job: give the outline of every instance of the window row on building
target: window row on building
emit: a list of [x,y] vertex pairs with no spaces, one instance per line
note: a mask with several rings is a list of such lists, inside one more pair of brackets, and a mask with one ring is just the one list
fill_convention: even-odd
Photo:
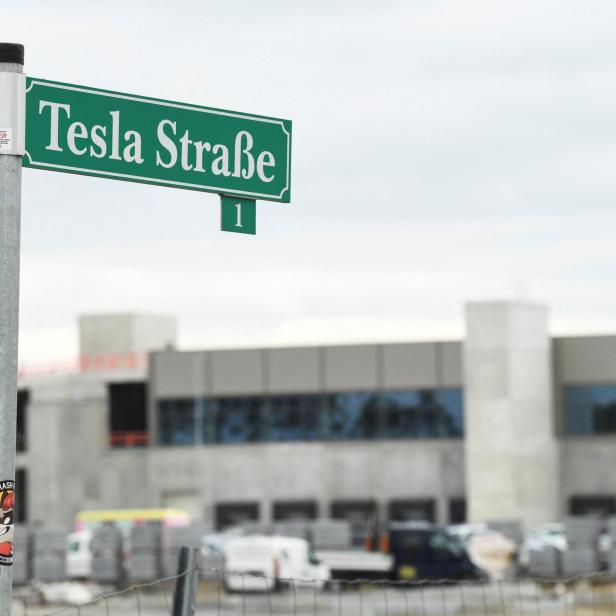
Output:
[[159,443],[166,445],[186,445],[198,443],[228,443],[405,438],[458,438],[463,436],[463,391],[459,389],[428,389],[361,393],[353,392],[325,394],[249,396],[164,399],[157,401]]
[[[274,501],[271,505],[270,515],[273,523],[303,520],[313,520],[322,517],[349,521],[353,528],[353,535],[361,539],[380,522],[415,521],[427,521],[433,523],[437,522],[436,502],[435,498],[420,498],[418,499],[394,499],[386,503],[385,512],[386,520],[380,520],[378,502],[372,499],[344,500],[333,500],[324,510],[320,510],[317,500]],[[235,501],[215,504],[215,527],[220,530],[233,526],[261,522],[265,513],[258,501]],[[603,517],[616,515],[616,495],[572,495],[568,501],[568,515],[595,515]],[[455,497],[448,500],[447,520],[449,524],[460,524],[466,522],[466,499],[462,497]]]
[[[198,443],[234,443],[264,441],[289,441],[461,437],[464,433],[463,396],[460,388],[352,393],[169,399],[158,401],[159,444],[182,445]],[[563,387],[563,431],[565,435],[584,435],[616,433],[616,384],[597,385],[567,385]],[[108,383],[110,443],[112,447],[143,446],[148,444],[148,433],[146,403],[147,387],[146,382]],[[29,390],[20,388],[17,399],[17,451],[27,451]]]
[[[348,500],[332,501],[326,511],[320,511],[317,501],[309,500],[272,502],[271,507],[271,518],[274,523],[287,521],[312,520],[322,517],[349,521],[353,528],[353,535],[361,538],[380,522],[377,501],[368,499],[366,500]],[[263,518],[260,503],[251,501],[219,503],[215,506],[215,527],[220,530],[233,526],[252,523],[259,523]],[[436,522],[436,502],[434,498],[392,500],[387,503],[386,514],[388,521],[407,521],[411,520]],[[464,498],[451,498],[448,503],[448,518],[450,524],[463,523],[466,518],[466,503]]]

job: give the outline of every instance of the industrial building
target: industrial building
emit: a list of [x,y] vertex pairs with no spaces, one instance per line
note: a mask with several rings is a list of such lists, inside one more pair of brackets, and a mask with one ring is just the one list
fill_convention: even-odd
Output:
[[216,529],[247,520],[265,524],[288,519],[326,517],[351,519],[357,524],[385,520],[426,519],[441,523],[514,519],[530,524],[559,520],[569,513],[616,512],[616,336],[550,337],[546,307],[516,302],[479,302],[466,305],[466,335],[463,341],[410,342],[309,347],[197,351],[176,351],[176,325],[174,317],[134,315],[92,316],[80,318],[80,361],[75,370],[64,373],[23,372],[19,380],[17,462],[18,523],[69,528],[78,510],[170,506],[185,509]]

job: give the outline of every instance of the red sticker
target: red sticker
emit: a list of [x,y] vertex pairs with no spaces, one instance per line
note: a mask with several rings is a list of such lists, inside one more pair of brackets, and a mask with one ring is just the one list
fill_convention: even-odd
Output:
[[11,480],[0,481],[0,566],[11,566],[13,562],[14,507],[15,503],[15,482]]

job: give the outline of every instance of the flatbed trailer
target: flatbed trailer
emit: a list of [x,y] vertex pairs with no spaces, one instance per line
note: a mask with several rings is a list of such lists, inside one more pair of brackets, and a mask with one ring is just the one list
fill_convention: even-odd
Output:
[[347,549],[349,550],[316,550],[316,557],[324,564],[328,566],[334,579],[384,578],[389,577],[393,566],[393,558],[391,554],[361,550]]

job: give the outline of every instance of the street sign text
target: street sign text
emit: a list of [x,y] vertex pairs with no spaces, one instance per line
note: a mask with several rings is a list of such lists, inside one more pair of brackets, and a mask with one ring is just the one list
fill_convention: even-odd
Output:
[[290,202],[291,121],[220,110],[29,78],[26,87],[26,152],[24,166],[236,195],[246,198]]
[[221,230],[230,232],[256,235],[256,204],[254,200],[244,199],[221,195]]

